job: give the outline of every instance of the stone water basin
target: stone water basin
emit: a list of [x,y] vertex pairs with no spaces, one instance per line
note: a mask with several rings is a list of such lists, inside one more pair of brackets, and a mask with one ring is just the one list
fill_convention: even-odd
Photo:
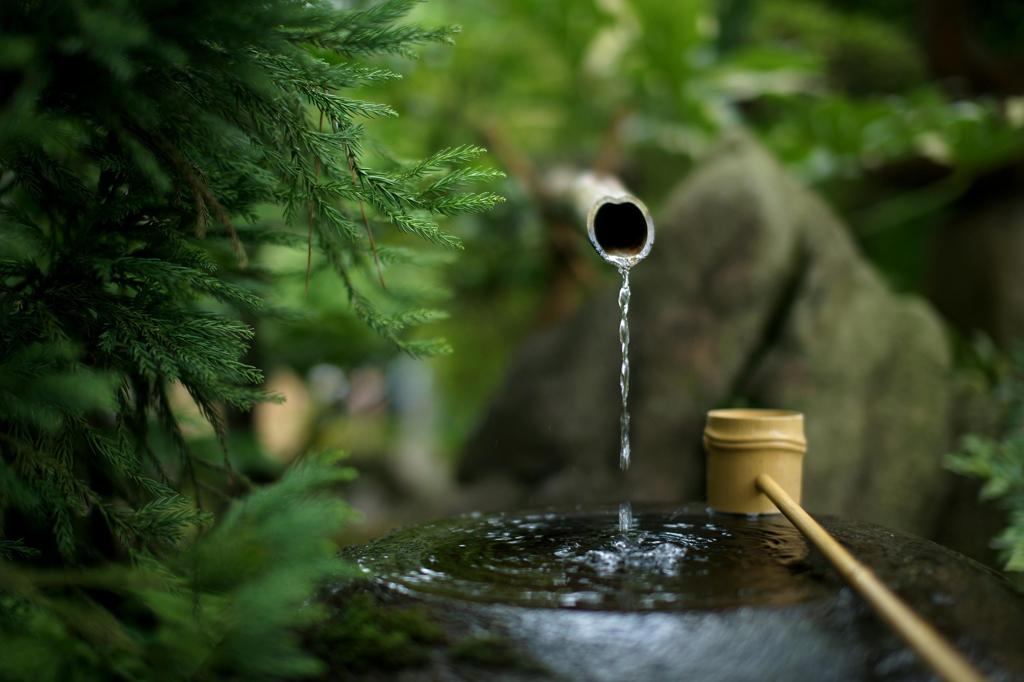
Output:
[[[638,508],[630,531],[619,531],[617,508],[582,508],[503,514],[471,514],[409,527],[346,553],[371,577],[371,590],[378,600],[422,606],[455,637],[483,633],[506,639],[531,665],[487,672],[490,679],[665,680],[928,680],[932,676],[782,516],[751,517],[710,513],[698,505]],[[1024,599],[1000,574],[932,542],[866,523],[823,517],[821,523],[994,680],[1024,680]],[[477,672],[444,662],[424,671],[422,679],[473,679]]]

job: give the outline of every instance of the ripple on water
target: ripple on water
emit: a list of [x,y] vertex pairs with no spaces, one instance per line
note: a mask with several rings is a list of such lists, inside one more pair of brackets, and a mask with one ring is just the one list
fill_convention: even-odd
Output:
[[591,608],[621,610],[678,610],[780,604],[811,600],[833,593],[838,587],[806,564],[807,544],[783,518],[710,515],[694,510],[646,510],[635,513],[631,530],[620,532],[615,509],[511,515],[471,515],[407,528],[352,552],[353,559],[384,583],[409,591],[470,600],[543,607]]

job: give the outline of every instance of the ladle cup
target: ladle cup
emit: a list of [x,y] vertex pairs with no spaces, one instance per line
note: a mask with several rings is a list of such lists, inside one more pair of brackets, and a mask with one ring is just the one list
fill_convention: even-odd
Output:
[[806,449],[803,414],[782,410],[724,409],[709,411],[704,434],[708,463],[708,494],[710,506],[717,511],[752,514],[781,512],[828,560],[847,583],[861,595],[875,611],[919,656],[940,677],[951,682],[979,682],[985,679],[964,656],[901,599],[881,582],[870,568],[861,563],[800,506],[803,455]]

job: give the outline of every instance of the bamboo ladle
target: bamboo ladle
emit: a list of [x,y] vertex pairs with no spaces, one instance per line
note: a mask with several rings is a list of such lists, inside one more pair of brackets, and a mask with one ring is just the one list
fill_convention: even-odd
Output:
[[716,511],[745,514],[762,514],[780,512],[826,557],[843,578],[938,676],[951,682],[974,682],[986,679],[969,661],[927,622],[878,579],[874,572],[855,558],[800,506],[802,462],[806,446],[803,430],[803,415],[797,412],[778,410],[729,409],[709,411],[704,434],[704,443],[708,458],[707,475],[709,505]]

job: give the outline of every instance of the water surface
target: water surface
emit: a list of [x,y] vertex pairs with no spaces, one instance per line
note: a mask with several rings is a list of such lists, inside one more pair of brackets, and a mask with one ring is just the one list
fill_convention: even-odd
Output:
[[357,550],[354,558],[364,570],[395,589],[467,600],[544,607],[638,611],[730,608],[743,605],[783,604],[812,600],[835,592],[837,587],[807,565],[808,546],[800,534],[782,517],[757,518],[708,514],[691,508],[671,509],[642,508],[628,513],[631,518],[619,522],[630,529],[623,533],[616,521],[623,508],[513,514],[477,514],[425,524],[400,531]]

